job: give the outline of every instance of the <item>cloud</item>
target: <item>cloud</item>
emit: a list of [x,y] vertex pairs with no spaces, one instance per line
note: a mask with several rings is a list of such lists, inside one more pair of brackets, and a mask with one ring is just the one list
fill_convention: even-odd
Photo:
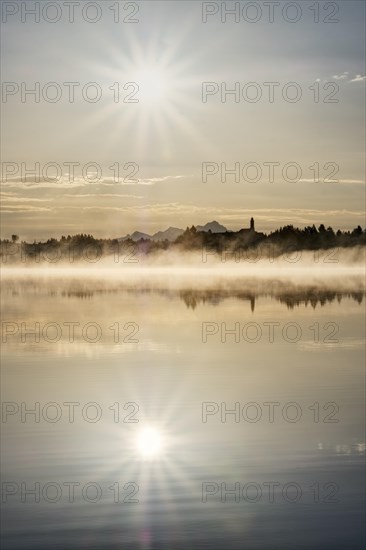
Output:
[[[364,218],[364,211],[336,210],[325,210],[290,208],[282,209],[265,208],[253,209],[212,207],[210,206],[204,207],[178,203],[159,203],[155,204],[148,204],[133,206],[79,206],[69,205],[56,207],[55,210],[73,210],[95,212],[112,211],[123,212],[127,214],[139,215],[141,210],[150,216],[167,216],[176,218],[183,215],[184,216],[215,219],[223,221],[235,221],[242,222],[248,219],[252,216],[264,222],[273,222],[286,224],[297,223],[312,224],[327,218],[342,217],[346,215],[358,218]],[[204,221],[200,219],[200,223]]]
[[141,179],[137,182],[140,184],[145,185],[153,185],[153,184],[169,180],[170,179],[179,179],[185,177],[184,175],[177,175],[175,176],[169,176],[150,178],[145,179]]
[[340,80],[347,79],[349,74],[349,72],[345,72],[339,75],[333,75],[333,78],[336,80]]
[[[350,72],[346,71],[338,75],[339,74],[332,75],[333,80],[337,80],[341,81],[344,80],[348,82],[348,83],[353,82],[351,83],[358,82],[363,82],[366,80],[366,76],[364,75],[358,74],[352,79],[350,78],[349,73]],[[318,82],[321,79],[317,79]]]
[[12,193],[5,193],[0,193],[1,203],[1,212],[10,214],[11,213],[22,213],[42,212],[52,210],[49,207],[37,206],[37,204],[42,203],[52,202],[53,201],[48,199],[32,198],[27,198],[16,196]]
[[[335,184],[333,183],[348,184],[361,184],[365,185],[365,181],[364,180],[354,179],[341,179],[335,182],[330,182],[328,183]],[[303,178],[299,180],[299,182],[304,183],[314,183],[314,179],[309,179]]]
[[51,209],[46,207],[40,207],[29,205],[8,205],[1,209],[2,214],[3,213],[22,213],[43,212],[47,212],[51,211]]
[[[41,176],[39,178],[39,182],[35,181],[34,176],[17,176],[9,177],[4,181],[2,181],[2,186],[8,188],[16,188],[29,189],[42,188],[61,189],[63,188],[68,189],[82,187],[87,187],[99,185],[119,185],[123,186],[132,185],[153,185],[164,181],[180,179],[186,177],[185,175],[169,175],[160,177],[142,178],[136,177],[136,181],[120,178],[116,182],[116,179],[112,177],[104,177],[97,181],[89,181],[80,176],[75,176],[70,180],[69,174],[65,174],[57,181],[51,181]],[[90,172],[89,177],[93,176],[92,172]]]
[[21,176],[7,177],[7,179],[2,181],[1,185],[5,188],[31,189],[43,188],[60,189],[64,188],[68,189],[78,187],[90,186],[102,183],[101,181],[91,183],[80,177],[75,177],[70,181],[66,174],[57,181],[50,181],[41,176],[37,182],[33,176]]
[[356,75],[354,79],[350,80],[350,82],[364,82],[366,79],[366,75],[363,76],[359,74],[357,75]]
[[16,196],[14,194],[8,193],[0,193],[1,202],[8,204],[6,203],[33,202],[50,202],[53,200],[51,199],[29,198],[28,198]]
[[89,198],[93,199],[98,198],[98,199],[103,198],[126,198],[141,199],[145,198],[144,195],[124,194],[120,194],[114,193],[116,194],[108,193],[101,193],[79,194],[78,193],[72,194],[67,194],[67,193],[63,195],[63,197],[68,198]]

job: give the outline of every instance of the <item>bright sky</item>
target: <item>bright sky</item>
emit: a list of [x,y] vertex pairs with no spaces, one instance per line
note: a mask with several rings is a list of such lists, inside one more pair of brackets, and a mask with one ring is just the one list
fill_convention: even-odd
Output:
[[[269,22],[269,5],[259,0],[257,12],[252,2],[240,2],[237,16],[221,13],[221,2],[177,1],[114,2],[107,0],[97,3],[101,14],[91,7],[86,18],[101,17],[95,24],[82,19],[80,6],[75,6],[74,23],[69,23],[69,8],[59,1],[59,12],[51,6],[36,23],[33,16],[21,13],[21,2],[3,2],[2,45],[2,100],[2,237],[16,233],[27,240],[83,232],[115,237],[138,230],[151,233],[169,226],[184,227],[193,224],[203,224],[214,219],[234,230],[247,225],[253,214],[258,230],[266,231],[288,223],[302,226],[314,223],[349,229],[364,224],[365,172],[365,42],[364,37],[365,5],[363,1],[295,2],[302,12],[297,22],[289,22],[300,14],[285,1],[274,7],[274,22]],[[38,103],[30,93],[22,98],[22,90],[35,88],[37,81],[41,89]],[[24,172],[38,164],[39,180]],[[282,99],[286,92],[290,99],[301,93],[298,102]],[[220,92],[236,89],[236,93],[220,96]],[[223,169],[237,171],[223,178]],[[114,22],[116,11],[118,4],[120,22]],[[96,93],[102,93],[101,100],[93,102]],[[57,93],[62,94],[59,101],[51,102]],[[76,99],[68,102],[72,88]],[[263,96],[256,102],[252,101],[256,93]],[[229,10],[236,2],[225,2]],[[207,92],[202,101],[202,88]],[[207,176],[202,182],[202,169]],[[275,96],[269,101],[270,90]]]

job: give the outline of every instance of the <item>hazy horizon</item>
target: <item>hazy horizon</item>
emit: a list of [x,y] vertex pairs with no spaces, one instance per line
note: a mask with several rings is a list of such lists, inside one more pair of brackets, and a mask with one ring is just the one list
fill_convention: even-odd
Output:
[[[173,225],[161,227],[152,231],[141,229],[141,227],[135,227],[129,230],[124,234],[115,235],[101,234],[86,231],[85,234],[90,234],[97,239],[117,239],[124,238],[135,233],[144,233],[152,237],[157,233],[166,231],[170,229],[180,229],[184,231],[187,227],[198,226],[204,226],[216,222],[223,225],[219,219],[210,220],[195,224],[190,223],[183,227],[178,227],[178,225]],[[47,233],[46,228],[41,236],[27,236],[23,234],[17,234],[20,241],[29,239],[30,240],[40,241],[53,238],[60,240],[62,236],[72,235],[83,233],[82,231],[75,233],[56,233],[51,231]],[[269,234],[287,225],[292,225],[296,228],[302,229],[309,226],[315,226],[317,230],[322,223],[321,219],[316,223],[304,223],[297,226],[293,224],[290,220],[282,225],[274,226],[264,229],[255,226],[255,231],[260,233]],[[355,223],[355,225],[343,227],[335,227],[330,226],[335,232],[339,230],[344,231],[352,231],[358,226],[362,227],[364,232],[366,227],[362,225],[363,219],[360,217]],[[236,232],[242,229],[249,229],[249,224],[250,220],[248,220],[248,225],[243,224],[236,229],[231,228],[225,225],[228,232]],[[13,233],[2,234],[1,239],[6,240],[10,240]],[[328,225],[324,224],[327,229]]]

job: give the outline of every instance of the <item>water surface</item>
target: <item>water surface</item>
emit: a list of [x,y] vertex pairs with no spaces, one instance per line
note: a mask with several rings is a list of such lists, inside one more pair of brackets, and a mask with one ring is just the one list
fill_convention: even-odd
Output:
[[[3,502],[3,549],[81,548],[206,549],[363,548],[364,380],[364,293],[359,281],[345,280],[338,284],[268,281],[191,282],[153,281],[143,285],[104,277],[34,277],[6,276],[3,287],[2,401],[10,407],[2,425],[2,472],[8,491],[17,491]],[[163,436],[163,450],[153,458],[141,455],[135,441],[144,426],[154,426]],[[39,502],[21,488],[30,489],[39,486]],[[24,413],[24,407],[40,410],[40,417]],[[119,503],[114,502],[116,482],[119,486]],[[74,502],[70,502],[70,483],[74,484]],[[70,421],[70,403],[74,404],[74,422]],[[82,491],[90,482],[89,492],[83,499]]]

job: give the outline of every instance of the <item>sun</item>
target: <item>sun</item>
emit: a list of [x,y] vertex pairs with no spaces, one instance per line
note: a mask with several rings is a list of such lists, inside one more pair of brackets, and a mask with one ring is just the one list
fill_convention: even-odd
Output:
[[162,433],[158,429],[151,427],[147,427],[142,430],[139,434],[137,438],[136,445],[137,451],[141,457],[147,459],[151,459],[156,458],[162,455],[164,447],[164,439]]
[[135,80],[139,87],[139,95],[142,102],[154,102],[161,101],[168,95],[168,81],[166,75],[158,68],[153,67],[149,68],[145,67],[137,72]]

